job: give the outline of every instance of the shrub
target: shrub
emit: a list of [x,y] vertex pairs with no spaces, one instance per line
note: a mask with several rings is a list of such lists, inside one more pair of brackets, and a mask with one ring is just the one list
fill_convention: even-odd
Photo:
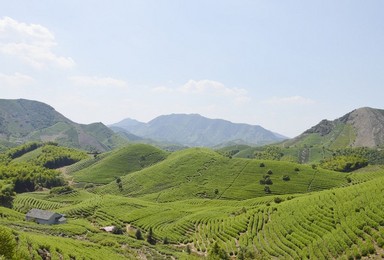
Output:
[[261,167],[265,167],[265,165],[262,161],[262,164],[261,162],[259,166]]
[[124,232],[123,228],[120,226],[115,226],[112,231],[113,234],[123,234]]
[[265,193],[269,193],[267,194],[271,193],[270,187],[269,186],[265,186],[264,189]]
[[61,187],[57,187],[53,188],[50,190],[50,194],[66,194],[70,193],[74,191],[72,187],[68,186],[63,186]]
[[285,175],[282,177],[283,181],[289,181],[290,180],[290,176],[289,175]]
[[279,197],[275,197],[274,200],[275,203],[279,203],[283,201],[283,199]]
[[93,188],[96,186],[92,183],[87,183],[86,185],[85,183],[84,189],[88,189]]
[[377,245],[382,248],[384,247],[384,239],[380,237],[377,241]]
[[16,243],[14,238],[10,229],[6,228],[0,226],[0,257],[2,260],[1,256],[5,258],[3,259],[12,259],[14,255],[16,248]]
[[271,169],[270,168],[267,172],[268,175],[272,175],[273,173]]
[[156,240],[154,238],[152,227],[150,227],[147,235],[147,242],[150,244],[154,245],[156,244]]
[[140,229],[137,229],[135,233],[135,237],[139,240],[143,240],[143,238],[142,233]]

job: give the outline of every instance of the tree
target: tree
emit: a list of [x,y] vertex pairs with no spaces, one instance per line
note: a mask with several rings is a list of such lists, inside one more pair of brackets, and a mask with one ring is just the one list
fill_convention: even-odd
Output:
[[16,247],[16,242],[12,233],[10,229],[3,227],[0,226],[0,259],[8,259],[12,259],[12,258],[14,255]]
[[242,247],[240,247],[238,255],[237,254],[237,259],[240,260],[252,259],[256,259],[254,253],[250,251],[246,248]]
[[266,194],[267,192],[268,194],[271,193],[270,187],[269,186],[265,186],[264,190]]
[[13,200],[15,195],[15,193],[13,190],[13,186],[9,184],[2,187],[0,185],[0,206],[2,206],[10,208],[12,207]]
[[208,259],[215,260],[225,260],[229,259],[229,257],[225,251],[221,248],[219,246],[217,243],[218,242],[215,242],[209,253],[209,255]]
[[289,181],[290,180],[290,176],[289,175],[285,175],[281,178],[285,181]]
[[186,249],[187,254],[191,254],[191,249],[189,245],[188,246],[187,244]]
[[113,234],[123,234],[124,232],[123,228],[120,226],[118,225],[114,227],[112,231]]
[[142,233],[140,229],[137,229],[135,233],[136,238],[139,240],[143,240],[143,238]]
[[153,245],[157,244],[156,243],[156,239],[155,241],[153,231],[151,226],[150,228],[147,235],[147,242]]

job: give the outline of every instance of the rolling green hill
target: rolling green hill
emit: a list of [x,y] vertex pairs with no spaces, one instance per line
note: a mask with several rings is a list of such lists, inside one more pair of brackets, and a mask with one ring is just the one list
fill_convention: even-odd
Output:
[[70,174],[73,175],[76,182],[83,182],[101,184],[105,184],[115,180],[116,178],[142,169],[157,163],[167,157],[167,153],[162,150],[146,144],[132,144],[123,147],[107,154],[107,155],[100,159],[96,158],[90,159],[84,166],[82,162],[78,163],[86,168],[77,170],[78,169],[77,165],[73,165]]
[[[240,200],[273,194],[277,195],[295,193],[303,193],[326,189],[343,185],[347,182],[346,174],[319,169],[314,169],[308,165],[301,165],[293,163],[268,160],[230,159],[219,154],[209,149],[201,148],[192,148],[171,154],[167,159],[153,166],[131,174],[121,177],[122,183],[122,189],[114,182],[98,188],[97,192],[104,194],[117,194],[126,196],[141,197],[153,201],[162,202],[186,199],[204,198],[215,199],[233,199]],[[271,179],[272,184],[260,184],[260,180]],[[289,180],[283,180],[283,176],[289,176]],[[265,191],[266,186],[270,188],[270,193]],[[259,166],[264,163],[264,167]]]
[[[78,190],[68,194],[54,195],[44,192],[26,193],[17,196],[13,209],[0,208],[0,235],[3,229],[12,228],[10,237],[18,237],[13,242],[19,246],[15,257],[29,259],[48,252],[54,259],[78,258],[97,259],[101,257],[112,257],[116,259],[140,259],[144,257],[155,259],[198,259],[215,256],[215,246],[226,255],[239,259],[269,259],[273,258],[296,259],[358,259],[362,257],[380,258],[384,256],[384,197],[377,194],[383,194],[384,180],[384,170],[380,167],[366,169],[349,174],[355,181],[342,187],[302,194],[272,195],[242,200],[226,199],[208,199],[198,198],[162,203],[140,199],[106,194],[100,195]],[[31,207],[44,208],[67,214],[68,224],[48,226],[24,221],[24,213]],[[116,225],[124,227],[124,234],[119,235],[102,232],[99,227]],[[156,244],[152,245],[145,240],[150,231]],[[143,234],[144,240],[136,239],[138,229]]]

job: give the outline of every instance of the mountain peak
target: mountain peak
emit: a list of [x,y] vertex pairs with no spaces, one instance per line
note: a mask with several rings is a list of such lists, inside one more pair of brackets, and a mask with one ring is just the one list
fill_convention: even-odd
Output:
[[[362,107],[352,111],[337,119],[332,121],[324,119],[318,124],[307,130],[301,135],[288,142],[293,144],[300,145],[300,143],[311,143],[311,145],[317,145],[328,146],[336,148],[351,147],[376,147],[384,145],[384,110],[377,109],[369,107]],[[318,134],[318,137],[313,136]]]
[[114,124],[111,127],[120,127],[133,134],[141,137],[168,143],[179,144],[186,146],[206,146],[210,147],[233,141],[240,141],[247,144],[259,145],[281,141],[285,139],[283,136],[274,133],[259,126],[233,123],[222,119],[210,119],[198,114],[171,114],[157,117],[145,124],[133,126],[124,125],[120,123]]
[[96,123],[85,125],[75,123],[58,112],[52,107],[44,103],[37,101],[22,99],[0,99],[0,141],[19,143],[30,141],[48,141],[57,142],[62,145],[90,150],[96,150],[101,151],[108,150],[118,145],[114,139],[115,135],[108,127],[101,123]]

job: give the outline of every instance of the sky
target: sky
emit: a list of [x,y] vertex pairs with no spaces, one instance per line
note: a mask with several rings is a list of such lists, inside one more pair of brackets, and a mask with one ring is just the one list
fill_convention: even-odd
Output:
[[102,122],[107,125],[129,118],[147,122],[160,115],[176,113],[197,113],[209,118],[219,118],[238,123],[257,125],[289,137],[295,137],[323,119],[333,120],[359,107],[370,107],[384,109],[384,0],[310,0],[192,0],[80,0],[27,0],[0,0],[0,99],[14,99],[23,98],[44,102],[76,123]]

